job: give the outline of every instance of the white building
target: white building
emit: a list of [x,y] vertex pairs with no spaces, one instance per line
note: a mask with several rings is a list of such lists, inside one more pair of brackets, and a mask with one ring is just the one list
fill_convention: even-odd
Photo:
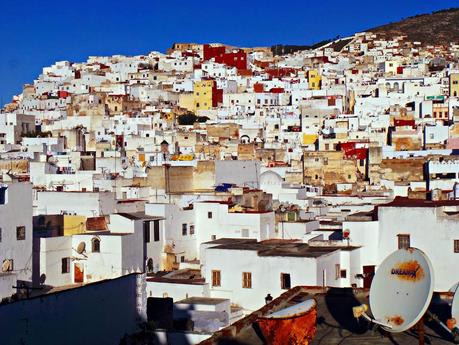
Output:
[[16,286],[22,282],[32,282],[32,185],[29,183],[12,182],[14,183],[0,183],[0,261],[1,265],[0,278],[0,299],[11,296],[15,292],[12,285]]

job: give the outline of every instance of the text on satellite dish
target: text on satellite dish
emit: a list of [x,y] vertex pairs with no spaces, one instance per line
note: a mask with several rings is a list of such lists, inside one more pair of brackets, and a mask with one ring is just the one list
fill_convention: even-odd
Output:
[[405,261],[407,262],[398,263],[395,267],[391,269],[391,274],[396,275],[398,279],[413,281],[419,281],[424,277],[424,273],[423,269],[419,263],[415,260]]

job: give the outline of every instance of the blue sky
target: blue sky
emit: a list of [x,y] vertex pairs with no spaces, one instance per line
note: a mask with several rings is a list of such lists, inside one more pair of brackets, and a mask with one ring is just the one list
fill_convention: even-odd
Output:
[[343,36],[372,27],[413,15],[458,6],[458,1],[387,0],[379,1],[330,0],[326,1],[288,0],[275,1],[233,0],[223,2],[203,0],[186,1],[172,0],[77,1],[31,0],[15,1],[0,0],[0,103],[6,103],[13,95],[21,92],[22,85],[37,77],[43,67],[60,60],[83,61],[90,55],[102,55],[123,54],[130,55],[146,53],[153,50],[165,51],[174,42],[219,42],[242,46],[256,46],[279,44],[308,44],[339,35]]

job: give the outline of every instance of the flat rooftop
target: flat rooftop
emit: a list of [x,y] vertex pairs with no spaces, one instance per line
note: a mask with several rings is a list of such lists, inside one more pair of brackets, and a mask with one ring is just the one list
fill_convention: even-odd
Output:
[[295,241],[289,240],[266,241],[258,242],[255,240],[248,240],[244,241],[239,239],[233,242],[229,239],[226,239],[225,243],[210,247],[211,250],[239,250],[256,251],[259,256],[278,256],[301,257],[307,257],[316,258],[339,249],[344,250],[353,250],[359,248],[359,247],[343,245],[331,245],[311,246],[305,243],[300,243]]
[[160,220],[164,219],[163,217],[146,215],[144,212],[134,212],[130,213],[115,213],[118,215],[122,216],[131,220]]
[[222,298],[194,297],[190,297],[176,302],[174,303],[187,304],[192,304],[211,305],[217,305],[223,302],[225,302],[229,300],[227,299]]

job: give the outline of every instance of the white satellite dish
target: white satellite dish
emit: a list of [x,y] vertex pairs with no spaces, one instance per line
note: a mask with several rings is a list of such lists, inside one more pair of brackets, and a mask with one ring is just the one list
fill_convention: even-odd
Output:
[[86,246],[85,242],[80,242],[78,245],[76,250],[78,254],[83,254],[85,252],[85,248]]
[[362,316],[374,323],[378,324],[387,331],[395,333],[404,332],[417,324],[425,314],[430,303],[433,294],[434,284],[433,271],[431,263],[427,256],[420,250],[415,248],[399,249],[388,256],[380,265],[373,280],[370,290],[370,307],[374,318],[370,318],[365,312],[368,307],[362,306],[354,308],[354,315],[357,317]]
[[451,314],[452,318],[454,321],[454,323],[451,328],[454,328],[451,330],[455,332],[452,334],[454,334],[458,332],[457,329],[457,323],[459,320],[459,285],[456,289],[453,299],[451,307]]

